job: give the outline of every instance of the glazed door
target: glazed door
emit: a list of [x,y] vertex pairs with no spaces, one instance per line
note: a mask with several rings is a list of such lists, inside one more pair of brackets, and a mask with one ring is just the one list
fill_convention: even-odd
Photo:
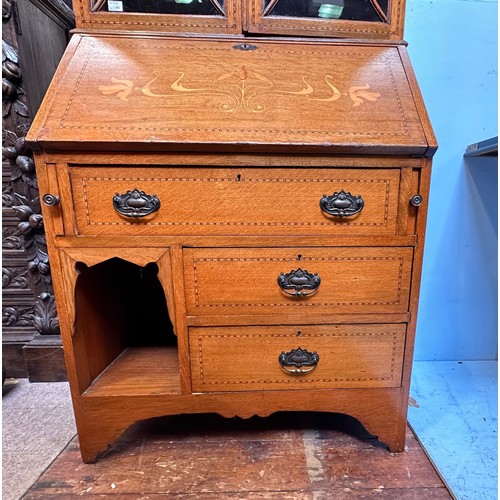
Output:
[[368,38],[401,39],[403,34],[404,0],[249,0],[247,6],[248,32],[253,33],[267,33],[308,36],[320,36]]
[[241,33],[240,1],[236,0],[93,0],[75,0],[74,5],[77,22],[77,26],[85,29],[128,30],[194,33]]

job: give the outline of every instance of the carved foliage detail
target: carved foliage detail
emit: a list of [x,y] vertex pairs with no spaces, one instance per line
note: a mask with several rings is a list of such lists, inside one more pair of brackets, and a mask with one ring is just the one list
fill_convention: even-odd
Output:
[[23,124],[29,122],[29,114],[27,106],[19,97],[25,93],[19,84],[22,77],[18,55],[15,49],[4,40],[2,40],[2,117],[6,118],[10,116],[15,125]]
[[38,296],[35,304],[4,307],[2,320],[4,327],[33,327],[41,334],[59,334],[59,325],[52,293],[50,270],[38,193],[38,188],[32,152],[26,144],[25,136],[30,126],[30,118],[25,95],[21,86],[22,78],[14,31],[11,29],[13,20],[11,0],[2,0],[2,21],[7,23],[2,42],[2,115],[3,119],[2,142],[2,158],[8,160],[10,165],[10,185],[3,185],[2,196],[3,207],[10,207],[20,219],[17,227],[4,227],[2,233],[2,249],[7,250],[23,250],[28,260],[26,268],[22,271],[18,268],[2,268],[2,278],[4,287],[12,289],[33,288]]
[[4,289],[28,289],[27,269],[23,267],[19,268],[8,268],[2,267],[2,285]]
[[18,230],[14,227],[10,227],[6,226],[7,227],[2,228],[2,249],[11,250],[18,250],[22,249],[23,245],[23,241],[20,235]]
[[11,166],[11,181],[21,180],[31,188],[38,190],[37,181],[35,175],[35,167],[33,159],[31,157],[32,152],[26,145],[24,134],[26,133],[29,127],[28,125],[18,125],[15,131],[4,129],[2,133],[3,144],[2,153],[3,158],[8,159]]
[[38,298],[35,310],[34,324],[38,332],[43,335],[54,334],[59,334],[59,320],[58,320],[54,297],[51,294],[44,292]]
[[18,225],[18,229],[24,240],[24,246],[28,259],[28,269],[36,285],[42,281],[47,284],[51,284],[50,267],[46,247],[46,240],[43,228],[43,217],[40,212],[41,210],[39,196],[30,201],[25,197],[17,193],[13,195],[17,203],[12,208],[17,214],[21,222]]
[[6,22],[10,19],[12,11],[12,6],[9,0],[2,0],[2,22]]
[[12,206],[14,202],[13,193],[13,189],[12,185],[9,181],[8,183],[4,183],[2,186],[2,207],[8,208]]
[[3,308],[2,313],[2,325],[5,327],[33,327],[34,323],[34,312],[35,306],[24,306],[16,307],[12,306]]

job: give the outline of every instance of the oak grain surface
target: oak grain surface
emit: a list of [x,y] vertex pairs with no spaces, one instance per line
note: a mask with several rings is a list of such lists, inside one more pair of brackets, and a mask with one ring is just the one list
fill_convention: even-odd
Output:
[[94,381],[91,387],[85,391],[84,395],[88,397],[94,396],[156,394],[175,394],[180,393],[179,366],[177,351],[174,347],[129,347]]
[[[399,313],[407,311],[413,252],[411,248],[371,248],[333,247],[318,249],[305,248],[269,248],[231,249],[211,249],[207,248],[186,249],[184,253],[184,264],[187,313],[194,315],[272,314],[282,310],[286,313],[295,312],[305,315],[309,312],[338,313]],[[276,281],[282,273],[289,273],[299,268],[312,274],[317,273],[321,280],[316,292],[307,296],[295,297],[283,292]]]
[[[239,391],[331,387],[349,388],[354,387],[399,387],[401,380],[402,359],[406,325],[378,325],[283,326],[263,327],[220,327],[190,328],[191,368],[194,391]],[[300,347],[320,356],[316,368],[308,373],[290,373],[283,370],[278,361],[280,354]]]
[[[52,191],[62,199],[58,207],[42,207],[81,453],[84,463],[104,459],[93,469],[76,461],[76,441],[46,473],[26,498],[70,498],[76,495],[161,495],[234,497],[242,492],[250,498],[320,498],[333,492],[338,499],[386,494],[388,498],[443,498],[444,489],[420,454],[415,471],[405,459],[414,451],[410,435],[407,454],[393,455],[380,445],[364,444],[357,459],[351,452],[358,447],[331,428],[289,427],[305,411],[345,413],[359,419],[392,452],[404,451],[407,406],[429,185],[430,159],[437,146],[402,40],[405,0],[390,1],[385,22],[302,20],[263,15],[260,0],[226,1],[221,16],[190,16],[89,13],[87,0],[75,0],[76,17],[81,29],[105,28],[107,32],[75,32],[27,140],[39,150],[36,159],[41,196]],[[267,416],[284,410],[294,412],[277,439],[248,431],[246,439],[218,435],[214,426],[186,414],[217,413],[226,417]],[[320,352],[314,385],[295,382],[285,389],[278,382],[287,376],[275,365],[278,352],[299,347]],[[113,197],[134,189],[160,197],[160,210],[134,222],[115,213]],[[341,190],[362,196],[366,203],[360,214],[341,221],[321,213],[318,200]],[[319,291],[308,297],[290,297],[278,288],[277,277],[298,268],[321,275]],[[171,427],[168,441],[137,434],[137,421],[169,415],[184,415],[164,420]],[[243,31],[316,36],[308,39],[232,36]],[[409,205],[414,193],[425,197],[420,208]],[[258,390],[236,390],[256,379]],[[360,40],[317,38],[350,34]],[[181,426],[195,421],[187,439]],[[363,483],[370,462],[375,475]]]
[[[180,235],[261,235],[270,234],[301,235],[305,234],[326,235],[395,235],[400,173],[399,169],[291,169],[235,168],[231,169],[205,168],[169,168],[160,165],[153,168],[133,166],[121,167],[99,166],[90,167],[72,164],[69,170],[77,227],[79,234]],[[113,197],[118,193],[122,195],[134,189],[157,196],[161,204],[157,212],[139,219],[122,216],[112,206]],[[358,215],[347,217],[330,216],[321,210],[320,201],[324,195],[330,196],[343,191],[362,198],[365,205]]]
[[27,138],[49,148],[77,150],[85,149],[136,150],[235,151],[319,152],[413,154],[425,154],[428,146],[414,99],[397,46],[370,46],[348,42],[282,44],[267,40],[254,41],[258,50],[242,51],[232,48],[239,41],[193,39],[137,38],[74,35],[80,41],[74,52],[70,51],[63,62],[68,68],[56,81],[58,98],[41,115],[47,118],[35,122]]

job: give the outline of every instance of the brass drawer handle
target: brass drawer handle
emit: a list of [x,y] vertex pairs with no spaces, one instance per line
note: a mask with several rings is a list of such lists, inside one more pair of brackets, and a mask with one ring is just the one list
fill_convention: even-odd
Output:
[[159,210],[160,206],[160,201],[156,195],[148,195],[143,191],[139,191],[137,188],[131,191],[130,190],[123,194],[116,193],[113,199],[113,207],[119,214],[126,217],[137,218],[149,215]]
[[306,296],[311,295],[317,291],[321,282],[321,279],[317,273],[313,274],[299,268],[288,273],[281,273],[278,278],[277,282],[282,291],[293,296]]
[[361,196],[362,195],[355,196],[342,190],[340,192],[336,192],[332,195],[328,196],[324,194],[320,201],[320,206],[322,211],[330,215],[338,217],[349,217],[358,214],[364,208],[364,201]]
[[315,352],[310,352],[299,347],[296,349],[292,349],[289,353],[282,352],[279,357],[279,363],[283,370],[289,373],[298,374],[303,374],[311,372],[317,367],[319,360],[319,355]]

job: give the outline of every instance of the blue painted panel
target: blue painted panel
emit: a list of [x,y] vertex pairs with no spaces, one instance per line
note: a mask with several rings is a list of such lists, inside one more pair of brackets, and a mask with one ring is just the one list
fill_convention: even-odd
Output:
[[408,0],[406,31],[410,55],[440,147],[434,161],[417,333],[415,360],[492,360],[497,359],[497,187],[497,159],[462,159],[467,145],[497,135],[498,108],[497,91],[497,1],[427,0]]

